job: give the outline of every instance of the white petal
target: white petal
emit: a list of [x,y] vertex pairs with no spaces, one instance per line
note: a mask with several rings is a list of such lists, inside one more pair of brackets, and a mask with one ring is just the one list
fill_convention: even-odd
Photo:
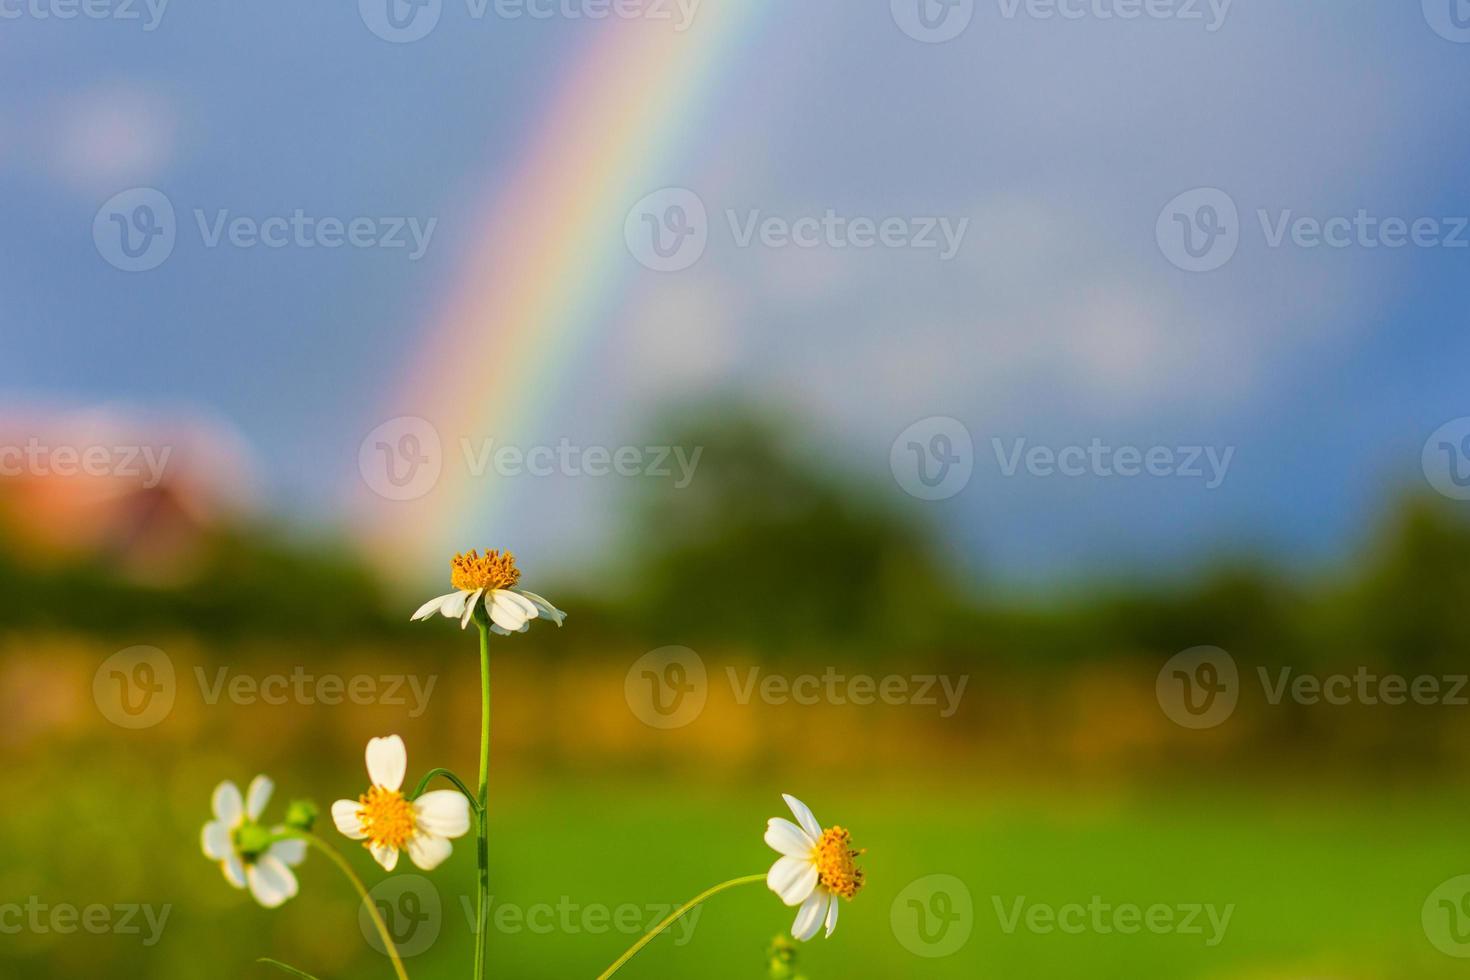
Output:
[[831,897],[827,913],[825,925],[825,935],[828,939],[833,934],[838,920],[839,902],[838,896],[834,894]]
[[519,629],[512,631],[504,628],[492,622],[490,629],[492,633],[502,636],[527,633],[530,627],[530,622],[528,621],[521,625]]
[[446,597],[440,608],[441,614],[447,618],[459,619],[463,614],[464,608],[471,594],[467,591],[462,590]]
[[268,803],[273,791],[273,782],[267,777],[259,774],[249,785],[246,796],[246,813],[251,821],[257,821]]
[[788,805],[800,826],[804,830],[815,840],[819,840],[822,836],[822,829],[812,812],[802,801],[788,794],[783,794],[783,798]]
[[450,841],[442,837],[429,834],[419,833],[410,838],[407,848],[411,861],[419,868],[426,871],[432,870],[450,856],[452,849]]
[[470,830],[471,816],[468,799],[458,790],[437,790],[426,793],[414,802],[418,829],[433,835],[449,838],[458,838]]
[[[486,600],[492,621],[503,628],[513,632],[520,631],[530,617],[525,614],[523,607],[507,598],[508,593],[503,590],[497,590]],[[535,607],[526,602],[533,612]]]
[[519,591],[508,589],[493,590],[492,598],[510,604],[520,611],[526,619],[538,618],[540,611],[536,604]]
[[810,897],[817,885],[819,875],[815,865],[808,860],[785,856],[775,862],[768,873],[767,880],[768,887],[779,896],[785,905],[792,906],[798,905]]
[[388,790],[395,791],[401,789],[406,769],[406,749],[400,736],[395,734],[387,737],[370,739],[366,751],[366,763],[368,773],[373,784]]
[[793,937],[799,941],[808,941],[815,936],[821,926],[828,902],[828,894],[819,890],[813,892],[802,904],[796,915],[792,929]]
[[267,849],[266,854],[275,858],[288,867],[294,867],[303,863],[307,855],[307,845],[304,840],[294,838],[275,842]]
[[430,600],[422,605],[411,617],[411,621],[417,621],[429,618],[435,613],[439,611],[444,602],[461,593],[454,592]]
[[817,844],[806,832],[788,820],[779,817],[769,819],[764,839],[767,844],[781,854],[795,857],[808,858]]
[[231,828],[237,826],[241,821],[244,811],[243,803],[240,792],[233,782],[227,780],[219,784],[213,792],[212,805],[214,816]]
[[386,871],[391,872],[396,866],[399,856],[399,852],[397,848],[386,845],[370,845],[368,849],[372,856]]
[[237,855],[232,852],[221,862],[221,867],[228,882],[237,889],[244,889],[247,883],[244,867]]
[[479,603],[484,592],[482,588],[472,594],[465,604],[465,608],[461,618],[461,628],[465,629],[473,618],[474,612]]
[[512,590],[530,600],[537,608],[541,616],[551,620],[561,627],[566,617],[566,613],[558,609],[542,596],[527,590]]
[[267,854],[261,856],[255,864],[247,868],[246,873],[251,893],[258,903],[268,909],[275,909],[298,893],[298,885],[295,875],[285,864]]
[[201,835],[201,847],[206,857],[216,861],[222,861],[232,853],[231,836],[229,827],[221,821],[212,821],[204,825]]
[[363,840],[367,835],[362,829],[361,820],[359,816],[361,805],[358,801],[342,799],[333,803],[331,810],[334,822],[339,832],[353,840]]

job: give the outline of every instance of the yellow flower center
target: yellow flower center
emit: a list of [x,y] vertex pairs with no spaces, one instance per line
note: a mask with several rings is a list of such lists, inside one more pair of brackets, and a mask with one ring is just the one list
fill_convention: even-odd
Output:
[[819,876],[819,883],[829,891],[850,900],[862,889],[864,882],[864,871],[856,866],[855,859],[866,851],[851,849],[850,833],[839,826],[824,830],[815,852],[815,863]]
[[520,580],[520,570],[516,567],[514,555],[508,551],[502,552],[497,549],[488,550],[482,557],[475,548],[467,553],[457,554],[451,561],[451,581],[454,588],[468,591],[501,589],[513,587]]
[[400,792],[375,786],[358,798],[361,805],[358,815],[363,830],[368,836],[367,844],[402,849],[416,831],[416,820],[412,805]]

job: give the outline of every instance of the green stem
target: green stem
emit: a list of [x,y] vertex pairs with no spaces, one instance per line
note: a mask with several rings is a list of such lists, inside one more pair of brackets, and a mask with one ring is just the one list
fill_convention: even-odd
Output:
[[344,857],[322,839],[313,834],[305,832],[295,832],[299,838],[325,855],[338,867],[354,886],[369,914],[384,944],[384,948],[392,962],[393,967],[398,980],[409,980],[394,942],[378,909],[371,899],[364,884]]
[[478,888],[475,945],[475,963],[473,980],[483,980],[486,966],[488,935],[489,873],[488,856],[488,793],[491,705],[489,646],[489,628],[483,616],[477,613],[476,618],[480,641],[482,712],[479,773],[477,861],[478,869]]
[[469,801],[471,805],[477,812],[480,805],[476,796],[463,782],[460,778],[451,771],[445,768],[436,768],[425,774],[420,781],[409,799],[416,800],[423,794],[428,784],[437,776],[442,776],[452,783]]
[[598,977],[598,980],[606,980],[611,977],[650,942],[689,911],[714,895],[741,885],[767,881],[767,874],[758,874],[733,879],[712,887],[699,895],[675,911],[641,938]]

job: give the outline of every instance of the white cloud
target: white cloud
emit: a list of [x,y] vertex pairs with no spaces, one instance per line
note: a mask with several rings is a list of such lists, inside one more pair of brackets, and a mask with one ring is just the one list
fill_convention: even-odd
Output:
[[70,186],[89,193],[126,186],[147,184],[158,179],[174,158],[177,148],[178,112],[171,99],[154,87],[132,82],[109,82],[56,98],[46,111],[46,121],[41,128],[46,157],[34,162]]
[[624,319],[624,335],[619,345],[623,355],[620,367],[625,382],[633,390],[646,394],[685,393],[725,379],[733,368],[739,355],[739,336],[734,322],[740,311],[730,289],[718,274],[689,272],[679,275],[659,277],[648,284],[630,305]]

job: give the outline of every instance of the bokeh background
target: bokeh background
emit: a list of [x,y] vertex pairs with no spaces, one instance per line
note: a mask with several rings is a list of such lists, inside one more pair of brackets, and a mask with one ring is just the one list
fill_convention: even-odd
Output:
[[[0,976],[270,977],[269,955],[325,979],[391,975],[363,932],[347,885],[317,856],[300,869],[301,895],[272,913],[230,888],[197,848],[214,784],[270,773],[276,803],[356,795],[367,737],[402,733],[413,777],[438,764],[475,773],[479,703],[474,637],[407,614],[446,587],[451,553],[505,546],[570,620],[496,643],[492,810],[493,976],[595,976],[669,904],[771,862],[760,834],[791,791],[866,847],[867,888],[798,961],[804,977],[1457,977],[1470,953],[1469,781],[1470,408],[1466,397],[1470,19],[1463,0],[1395,4],[870,2],[425,3],[192,5],[0,3],[0,631]],[[792,914],[761,887],[725,894],[626,968],[624,976],[758,978]],[[427,877],[389,876],[341,842],[401,924],[414,978],[463,976],[470,958],[473,846]],[[1228,926],[1137,932],[1009,927],[1016,907],[1229,908]],[[749,680],[831,676],[907,682],[894,704],[744,695]],[[1089,462],[1074,476],[1015,453],[1096,445],[1165,454],[1169,476]],[[108,909],[99,929],[62,932],[44,909]],[[827,227],[804,245],[749,229],[806,218]],[[1337,705],[1278,684],[1352,677]],[[1431,220],[1435,233],[1392,247],[1383,222]],[[1280,227],[1342,217],[1340,246]],[[1383,677],[1435,685],[1403,704],[1384,703]],[[898,238],[864,245],[852,224],[893,219]],[[927,226],[960,232],[954,248],[915,246]],[[339,704],[320,687],[357,680],[368,694]]]

